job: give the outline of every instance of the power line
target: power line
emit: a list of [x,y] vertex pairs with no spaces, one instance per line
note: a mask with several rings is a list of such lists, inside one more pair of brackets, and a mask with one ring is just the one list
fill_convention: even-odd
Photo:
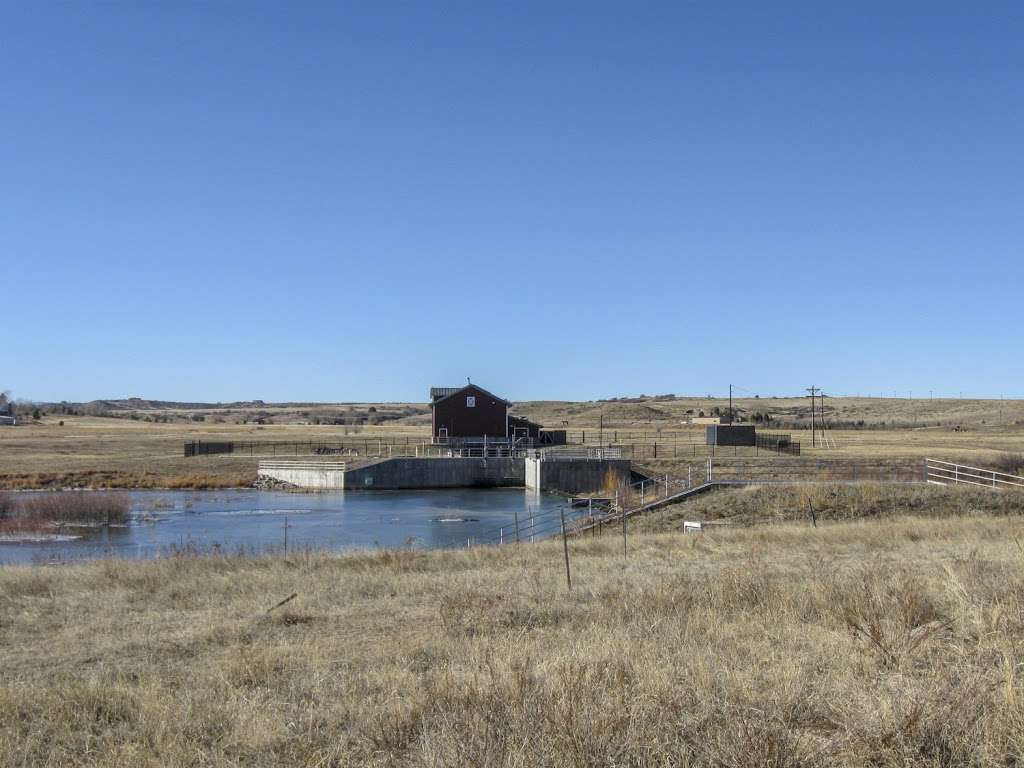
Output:
[[811,401],[811,417],[812,439],[812,447],[816,447],[815,409],[815,394],[821,390],[813,385],[805,390],[810,393]]

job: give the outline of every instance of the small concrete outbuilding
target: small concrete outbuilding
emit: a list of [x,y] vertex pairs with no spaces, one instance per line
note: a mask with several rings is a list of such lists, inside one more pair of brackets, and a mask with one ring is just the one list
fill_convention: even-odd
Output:
[[712,425],[707,427],[706,441],[708,446],[755,446],[757,442],[755,426],[750,425]]

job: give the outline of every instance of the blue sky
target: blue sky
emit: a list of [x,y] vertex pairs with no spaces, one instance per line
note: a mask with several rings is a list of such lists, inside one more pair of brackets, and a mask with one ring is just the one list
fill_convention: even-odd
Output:
[[814,382],[835,393],[918,392],[1020,395],[1024,217],[1024,6],[1018,3],[293,3],[4,3],[0,36],[0,268],[14,283],[0,295],[6,349],[0,357],[0,385],[25,398],[74,400],[126,396],[189,400],[423,400],[427,387],[473,380],[515,399],[585,399],[626,394],[724,392],[730,381],[759,394],[795,393]]

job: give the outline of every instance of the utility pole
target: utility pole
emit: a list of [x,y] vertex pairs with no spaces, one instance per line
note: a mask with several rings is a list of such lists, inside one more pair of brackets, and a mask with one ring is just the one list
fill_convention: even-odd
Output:
[[730,382],[729,389],[729,408],[728,423],[731,425],[733,421],[733,386]]
[[813,385],[805,390],[810,393],[811,403],[811,416],[812,438],[812,447],[816,447],[816,436],[815,413],[815,398],[820,389]]
[[600,445],[599,447],[604,448],[603,435],[603,414],[599,414],[599,441]]

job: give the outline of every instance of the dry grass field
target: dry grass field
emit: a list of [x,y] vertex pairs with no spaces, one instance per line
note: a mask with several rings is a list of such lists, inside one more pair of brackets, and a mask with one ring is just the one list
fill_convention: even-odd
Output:
[[902,515],[930,517],[968,518],[979,515],[1013,516],[1024,514],[1024,492],[997,492],[965,485],[951,486],[864,483],[860,484],[759,485],[715,490],[684,501],[659,508],[644,516],[630,518],[629,525],[633,530],[645,532],[682,531],[684,521],[711,521],[714,525],[743,526],[797,522],[807,524],[892,517]]
[[[373,453],[375,441],[416,441],[429,439],[429,417],[423,404],[264,405],[254,408],[180,407],[130,408],[131,400],[110,416],[67,415],[49,410],[39,422],[0,428],[0,489],[52,487],[151,487],[214,488],[252,485],[258,459],[240,456],[182,457],[182,445],[185,440],[276,441],[349,441],[363,453]],[[768,413],[773,420],[761,428],[789,432],[802,443],[806,457],[887,459],[932,457],[988,465],[1005,453],[1024,453],[1024,401],[960,400],[912,400],[869,398],[826,398],[826,416],[831,424],[845,424],[848,428],[828,430],[832,447],[811,448],[808,399],[736,399],[735,406],[741,414]],[[586,432],[586,442],[611,441],[683,446],[704,441],[702,428],[684,425],[688,413],[728,408],[725,399],[649,398],[643,401],[551,402],[519,403],[514,410],[553,428],[566,428],[576,440]],[[315,424],[313,420],[356,419],[368,422],[350,425]],[[672,473],[680,463],[660,460],[652,468]]]
[[572,541],[573,590],[566,592],[560,542],[453,551],[380,551],[338,556],[304,554],[256,559],[223,556],[0,569],[0,766],[601,766],[1012,766],[1024,761],[1024,527],[1020,515],[973,515],[949,517],[891,516],[810,526],[806,522],[719,529],[700,535],[632,535],[627,560],[616,536]]
[[[188,421],[153,423],[116,418],[60,415],[44,417],[40,423],[0,429],[0,489],[82,486],[103,487],[130,487],[211,488],[249,486],[256,480],[256,459],[231,455],[185,459],[183,455],[183,443],[188,440],[269,441],[321,441],[356,436],[353,428],[318,425],[269,425],[200,423]],[[375,441],[379,437],[392,438],[429,435],[429,428],[380,425],[360,430],[358,437]]]

